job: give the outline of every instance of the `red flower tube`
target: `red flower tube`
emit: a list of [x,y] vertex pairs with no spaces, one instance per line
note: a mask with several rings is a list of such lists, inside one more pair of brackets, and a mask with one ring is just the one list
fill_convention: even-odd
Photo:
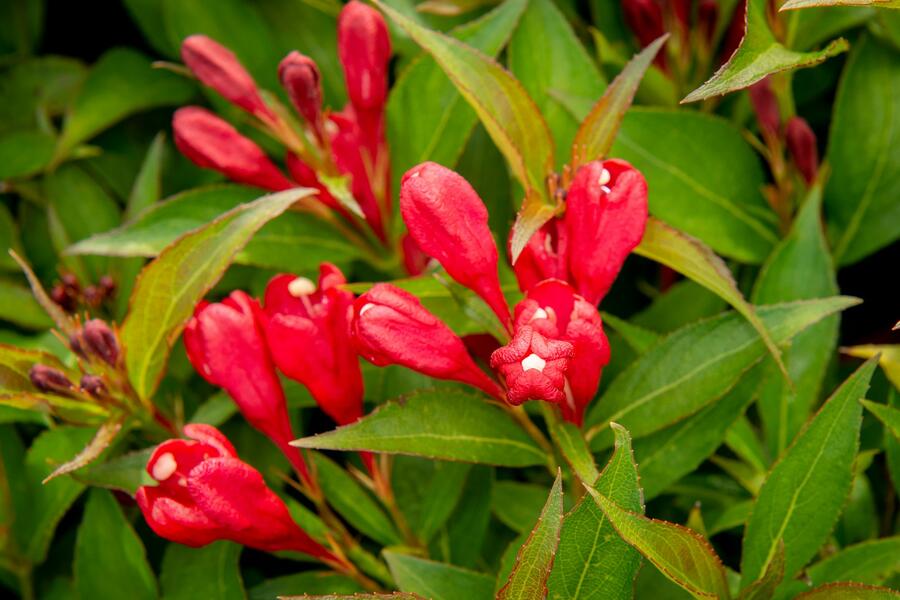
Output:
[[183,41],[181,48],[181,56],[186,65],[201,82],[214,89],[225,98],[239,107],[265,121],[272,122],[277,120],[275,116],[264,102],[252,77],[240,63],[232,52],[209,37],[200,34],[190,36]]
[[258,471],[238,458],[232,444],[214,427],[200,424],[184,426],[184,433],[190,440],[176,439],[165,441],[155,449],[146,467],[148,473],[159,483],[155,486],[141,486],[136,492],[136,500],[149,526],[162,538],[193,547],[200,547],[218,540],[229,540],[264,551],[294,551],[304,553],[327,562],[338,563],[333,555],[294,523],[284,503],[266,484]]
[[501,290],[498,273],[498,251],[489,227],[487,209],[475,191],[465,179],[453,171],[435,163],[427,162],[412,168],[402,177],[400,195],[400,211],[411,236],[426,254],[437,260],[453,279],[477,293],[495,313],[505,326],[509,326],[510,320],[509,308]]
[[284,176],[255,143],[242,135],[232,126],[214,114],[200,107],[184,107],[176,111],[173,118],[174,141],[178,149],[189,159],[200,167],[215,170],[236,182],[274,191],[278,191],[292,188],[294,184]]
[[502,398],[503,392],[495,382],[480,370],[469,355],[462,340],[445,324],[425,308],[415,296],[391,284],[378,284],[357,299],[354,306],[353,337],[355,345],[362,356],[377,366],[400,365],[436,378],[459,381],[476,387],[495,397]]
[[333,420],[342,425],[356,421],[363,413],[363,382],[358,359],[351,342],[351,321],[354,298],[352,293],[340,288],[346,281],[339,269],[333,265],[325,263],[321,265],[318,286],[308,279],[285,275],[276,276],[267,287],[265,297],[265,324],[266,338],[276,365],[284,374],[306,386],[318,404]]
[[201,303],[184,330],[184,342],[189,359],[197,371],[212,384],[223,388],[231,397],[249,423],[272,440],[284,453],[304,479],[309,481],[308,469],[298,449],[289,445],[294,438],[287,410],[286,401],[264,334],[261,310],[256,300],[238,290],[220,303]]

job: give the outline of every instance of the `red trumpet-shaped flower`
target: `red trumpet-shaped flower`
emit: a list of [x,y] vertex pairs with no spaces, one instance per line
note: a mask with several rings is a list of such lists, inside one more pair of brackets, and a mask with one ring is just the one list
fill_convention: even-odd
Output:
[[235,402],[243,415],[251,425],[271,439],[282,451],[305,480],[309,480],[307,467],[298,449],[289,445],[294,438],[288,415],[285,396],[265,339],[262,312],[257,301],[240,291],[236,291],[220,303],[201,303],[184,331],[184,341],[189,359],[197,371],[212,384],[223,388]]
[[424,252],[438,261],[455,280],[476,292],[496,314],[504,325],[509,325],[510,314],[500,286],[498,274],[498,252],[488,225],[488,215],[486,207],[475,191],[464,178],[453,171],[435,163],[426,162],[408,171],[402,178],[400,196],[400,210],[410,235]]
[[214,114],[199,107],[185,107],[176,111],[173,120],[174,140],[177,147],[186,157],[199,166],[217,171],[236,182],[275,191],[287,189],[294,187],[293,183],[285,177],[254,142],[240,134],[235,128]]
[[378,284],[357,299],[354,306],[353,339],[362,357],[379,366],[395,364],[404,366],[435,378],[458,381],[469,384],[497,397],[502,397],[502,391],[495,382],[480,370],[469,355],[463,342],[449,327],[427,310],[415,296],[391,284]]
[[181,49],[181,56],[186,65],[201,82],[215,90],[230,102],[263,120],[275,121],[275,116],[263,100],[253,79],[231,51],[205,35],[192,35],[184,40]]
[[208,425],[194,424],[183,427],[187,439],[168,440],[155,449],[146,468],[158,485],[138,487],[136,500],[149,526],[163,538],[193,547],[199,547],[218,540],[229,540],[265,551],[295,551],[304,553],[328,562],[337,562],[336,558],[293,522],[284,503],[266,484],[258,471],[238,458],[232,445],[218,430]]
[[357,355],[353,348],[350,336],[350,328],[354,298],[352,293],[340,288],[346,281],[339,268],[325,262],[320,268],[318,286],[309,279],[280,274],[269,283],[265,296],[265,328],[267,341],[276,365],[284,374],[306,386],[319,406],[340,425],[351,423],[362,416],[363,394],[363,382]]
[[573,353],[567,369],[568,392],[565,402],[559,403],[565,418],[580,425],[586,407],[597,392],[603,367],[609,362],[610,348],[604,332],[601,317],[594,305],[578,294],[565,282],[557,280],[547,280],[530,289],[524,300],[517,305],[515,311],[516,328],[530,327],[549,339],[569,342],[573,347]]
[[518,405],[529,399],[543,400],[563,404],[566,399],[566,382],[565,373],[574,354],[574,347],[568,342],[549,339],[528,325],[518,328],[515,335],[509,344],[494,351],[491,357],[491,366],[500,372],[504,378],[507,386],[507,399],[511,404]]

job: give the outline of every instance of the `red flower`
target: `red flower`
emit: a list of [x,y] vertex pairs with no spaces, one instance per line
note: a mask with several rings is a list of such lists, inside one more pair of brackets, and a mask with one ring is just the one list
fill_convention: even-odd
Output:
[[554,218],[549,221],[537,232],[533,235],[521,253],[513,268],[521,290],[525,292],[535,285],[544,280],[553,278],[565,280],[569,278],[567,261],[568,257],[567,244],[568,234],[563,220]]
[[347,282],[339,269],[333,265],[325,263],[321,265],[318,286],[310,280],[289,275],[277,275],[267,286],[265,297],[265,323],[266,339],[277,367],[289,377],[305,385],[320,407],[340,425],[353,422],[362,416],[363,382],[357,356],[350,339],[350,328],[354,295],[340,287]]
[[530,327],[547,338],[569,342],[574,348],[566,373],[570,393],[560,406],[566,419],[580,425],[585,409],[597,392],[603,367],[609,362],[610,350],[599,313],[594,305],[578,294],[565,282],[557,280],[549,280],[541,283],[530,290],[523,301],[516,306],[515,313],[516,328]]
[[294,438],[288,415],[285,396],[264,336],[261,309],[257,301],[240,291],[236,291],[220,303],[201,303],[184,331],[184,342],[189,359],[197,371],[212,384],[222,387],[231,397],[249,423],[271,439],[284,453],[304,479],[309,481],[308,470],[298,449],[289,445]]
[[495,313],[506,327],[510,322],[509,310],[501,289],[498,274],[498,252],[488,225],[488,214],[483,202],[465,179],[453,171],[435,163],[426,162],[408,171],[402,178],[400,196],[400,210],[411,236],[425,253],[437,260],[456,281],[476,292]]
[[321,79],[317,64],[310,58],[295,51],[287,55],[278,66],[279,78],[297,111],[313,128],[321,139],[322,94]]
[[174,141],[179,150],[188,158],[200,167],[216,170],[235,182],[275,191],[290,189],[295,185],[286,178],[255,143],[242,135],[232,126],[214,114],[199,107],[185,107],[176,111],[173,118]]
[[218,430],[208,425],[192,424],[184,427],[184,433],[190,440],[178,439],[168,440],[156,448],[147,465],[146,470],[159,484],[155,486],[143,486],[137,489],[136,500],[149,526],[163,538],[193,547],[199,547],[218,540],[229,540],[265,551],[297,551],[330,562],[337,562],[336,558],[293,522],[283,501],[267,486],[259,472],[238,458],[232,445]]
[[605,296],[619,272],[626,258],[642,239],[648,214],[646,182],[642,174],[625,161],[607,160],[588,163],[579,169],[567,192],[565,222],[568,238],[567,250],[569,271],[574,288],[591,303],[596,305]]
[[507,387],[507,398],[510,404],[518,405],[529,399],[542,400],[563,404],[566,400],[566,384],[565,373],[574,354],[573,345],[567,342],[548,339],[528,325],[517,328],[514,338],[508,344],[494,351],[491,357],[491,366],[499,371],[505,379]]
[[386,101],[388,88],[387,69],[391,53],[390,39],[385,21],[377,10],[357,0],[351,0],[341,11],[338,23],[338,43],[339,57],[344,70],[349,99],[358,111],[381,111]]
[[240,63],[232,52],[209,37],[202,35],[193,35],[182,41],[181,56],[186,65],[201,82],[214,89],[230,102],[265,121],[274,122],[276,117],[264,102],[252,77]]
[[795,116],[790,119],[786,127],[786,136],[787,146],[796,166],[807,184],[811,184],[817,177],[819,161],[816,136],[805,119]]
[[624,18],[630,29],[634,32],[642,46],[647,46],[665,32],[662,9],[655,0],[622,0],[622,9]]
[[378,284],[357,299],[354,306],[353,339],[361,355],[375,365],[382,366],[394,364],[401,365],[436,378],[463,382],[478,388],[495,397],[503,397],[502,389],[478,367],[468,353],[462,340],[441,321],[426,309],[415,296],[391,284]]

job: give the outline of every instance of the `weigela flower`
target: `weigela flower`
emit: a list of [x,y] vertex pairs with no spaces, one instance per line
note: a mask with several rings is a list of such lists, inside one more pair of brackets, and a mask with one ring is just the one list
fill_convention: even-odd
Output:
[[363,413],[363,381],[357,356],[351,341],[350,330],[354,298],[352,293],[341,288],[347,282],[340,270],[334,265],[323,263],[320,268],[318,286],[308,279],[291,275],[277,275],[267,286],[264,302],[266,338],[276,365],[284,374],[306,386],[317,403],[333,420],[342,425],[356,421]]
[[504,378],[507,385],[507,399],[510,404],[517,405],[531,399],[544,400],[557,403],[566,402],[565,373],[574,354],[574,349],[571,343],[548,339],[528,325],[516,328],[516,334],[508,344],[494,351],[491,357],[491,364]]
[[257,301],[241,291],[236,291],[220,303],[201,303],[186,327],[183,338],[188,357],[196,370],[209,382],[224,389],[235,402],[242,414],[252,426],[271,439],[282,450],[304,480],[309,480],[308,469],[298,449],[288,444],[295,438],[290,424],[285,397],[264,333],[264,317]]
[[190,439],[174,439],[164,442],[155,449],[146,467],[147,472],[159,484],[137,488],[136,500],[149,526],[160,536],[171,541],[194,547],[202,546],[218,540],[229,540],[265,551],[297,551],[328,562],[335,562],[336,558],[298,526],[291,518],[285,504],[267,485],[258,471],[239,459],[231,443],[215,427],[199,424],[184,426],[184,434]]

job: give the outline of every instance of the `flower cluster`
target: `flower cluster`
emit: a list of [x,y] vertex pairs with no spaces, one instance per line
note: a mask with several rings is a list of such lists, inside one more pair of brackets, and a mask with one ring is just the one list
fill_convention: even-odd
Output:
[[182,58],[189,69],[201,82],[250,115],[254,124],[286,147],[285,163],[289,177],[279,169],[256,143],[241,134],[230,124],[206,109],[190,106],[176,111],[173,121],[175,143],[182,153],[199,166],[219,171],[233,181],[278,192],[299,185],[316,189],[322,203],[356,226],[356,217],[362,217],[371,229],[383,242],[387,240],[386,223],[390,216],[389,155],[385,137],[385,106],[388,84],[388,63],[391,53],[391,44],[386,25],[379,12],[359,1],[353,0],[343,8],[338,23],[339,57],[344,70],[349,102],[341,112],[323,110],[321,78],[317,65],[312,59],[295,51],[285,56],[278,69],[279,79],[299,116],[300,123],[273,99],[262,94],[253,79],[230,50],[204,35],[193,35],[185,40],[181,49]]

